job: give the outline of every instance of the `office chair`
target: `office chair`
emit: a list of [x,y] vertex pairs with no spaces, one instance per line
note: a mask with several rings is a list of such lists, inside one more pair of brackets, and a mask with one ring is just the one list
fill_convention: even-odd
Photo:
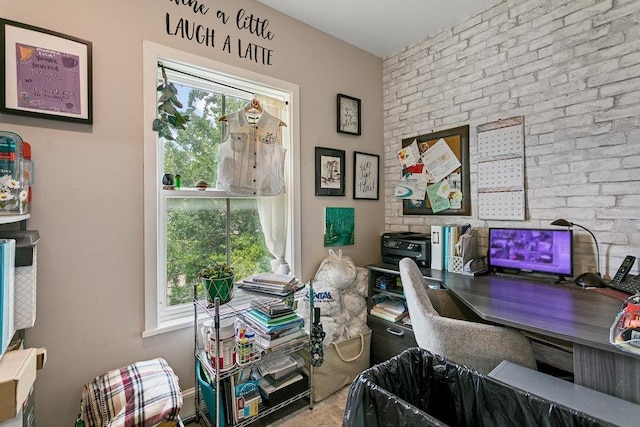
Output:
[[509,328],[479,323],[479,317],[444,289],[430,289],[426,287],[421,271],[411,258],[403,258],[398,265],[415,337],[419,346],[433,353],[486,375],[502,361],[506,360],[536,370],[536,362],[531,344],[520,332]]

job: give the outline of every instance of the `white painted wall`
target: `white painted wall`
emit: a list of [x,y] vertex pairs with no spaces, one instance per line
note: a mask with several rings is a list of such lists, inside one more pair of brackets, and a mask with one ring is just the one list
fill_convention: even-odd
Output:
[[[250,0],[204,0],[197,2],[210,10],[202,15],[174,0],[102,1],[66,0],[55,2],[20,0],[0,4],[1,17],[89,40],[93,43],[94,124],[90,126],[0,114],[0,129],[16,132],[31,143],[38,173],[29,228],[39,230],[37,319],[35,327],[26,331],[26,345],[48,347],[48,363],[38,374],[35,394],[38,425],[69,426],[76,420],[83,385],[101,373],[140,360],[163,356],[179,375],[182,388],[193,388],[193,330],[186,329],[142,340],[144,259],[143,234],[143,128],[152,124],[143,121],[142,77],[142,41],[147,40],[300,85],[300,175],[302,216],[302,279],[310,279],[327,252],[322,243],[324,206],[356,207],[356,245],[341,248],[360,266],[379,260],[379,237],[384,228],[384,201],[352,200],[352,166],[354,150],[383,155],[382,104],[382,60]],[[345,149],[347,162],[346,197],[314,197],[314,150],[316,146]],[[339,92],[362,99],[362,137],[336,133],[336,96]],[[207,46],[167,34],[164,21],[168,12],[172,22],[182,18],[215,30],[215,47]],[[235,50],[230,54],[222,49],[225,35],[230,34],[235,44],[238,38],[273,49],[271,67],[239,58]],[[235,14],[241,8],[269,22],[268,29],[276,36],[269,41],[235,27]],[[231,17],[226,25],[215,15],[219,9]]]
[[[386,229],[428,232],[431,224],[470,224],[480,228],[485,236],[488,226],[525,227],[548,227],[553,219],[564,218],[589,228],[600,242],[601,270],[605,276],[613,276],[626,253],[640,257],[640,115],[640,1],[546,0],[515,1],[505,0],[481,13],[469,17],[385,60],[383,64],[386,204]],[[393,198],[393,189],[400,177],[400,167],[394,156],[404,138],[464,125],[470,124],[472,211],[471,217],[402,216],[402,202]],[[487,221],[478,219],[477,188],[477,125],[521,115],[525,120],[526,221]],[[576,274],[589,270],[596,271],[595,252],[591,236],[576,227],[574,234],[576,257],[574,263]]]

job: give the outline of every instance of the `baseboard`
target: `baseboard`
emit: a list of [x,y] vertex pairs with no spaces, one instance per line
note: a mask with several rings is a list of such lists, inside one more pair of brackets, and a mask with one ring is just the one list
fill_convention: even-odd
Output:
[[183,423],[188,423],[195,418],[195,388],[193,387],[182,391],[183,401],[183,405],[180,411],[180,417]]

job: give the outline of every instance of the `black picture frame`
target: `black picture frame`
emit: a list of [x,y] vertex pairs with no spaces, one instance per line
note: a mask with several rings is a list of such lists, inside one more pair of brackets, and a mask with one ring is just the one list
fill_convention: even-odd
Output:
[[361,100],[357,98],[342,94],[337,94],[337,132],[340,133],[355,135],[361,135]]
[[469,158],[469,125],[464,125],[459,127],[402,139],[402,148],[406,147],[415,141],[417,141],[419,148],[421,143],[426,143],[428,146],[442,139],[447,143],[458,159],[461,165],[454,173],[460,175],[460,182],[456,184],[450,185],[454,188],[459,188],[462,193],[462,199],[459,208],[451,208],[440,211],[434,213],[430,206],[427,196],[424,200],[403,200],[403,215],[438,215],[445,216],[456,215],[467,216],[471,215],[471,198],[470,181]]
[[45,119],[86,124],[93,124],[92,101],[92,43],[75,37],[33,26],[0,18],[0,77],[1,81],[0,106],[1,113]]
[[353,181],[353,199],[379,200],[380,164],[378,155],[355,151],[354,156]]
[[345,151],[341,150],[321,147],[315,147],[315,196],[345,196]]

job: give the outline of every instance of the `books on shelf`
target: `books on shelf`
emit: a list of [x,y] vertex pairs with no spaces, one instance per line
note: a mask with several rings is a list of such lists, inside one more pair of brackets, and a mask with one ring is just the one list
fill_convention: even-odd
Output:
[[401,314],[405,312],[406,308],[403,300],[393,298],[395,299],[387,299],[380,302],[375,306],[385,310],[397,315],[397,314]]
[[[239,315],[239,320],[245,323],[249,328],[255,332],[255,344],[265,350],[271,350],[277,347],[292,344],[300,340],[308,339],[308,336],[304,330],[304,319],[284,303],[280,306],[277,305],[271,306],[276,314],[272,316],[264,312],[271,310],[260,309],[256,307],[247,310]],[[259,299],[252,301],[252,304],[275,303],[271,300]]]
[[257,283],[278,285],[283,286],[290,285],[298,281],[294,275],[290,275],[271,273],[259,273],[251,276],[243,280]]
[[259,386],[261,395],[265,399],[268,406],[278,405],[307,390],[309,386],[308,376],[300,370],[293,373],[287,380],[280,383],[276,387],[263,378],[259,380]]
[[231,388],[233,407],[233,418],[234,424],[245,419],[257,415],[259,411],[259,406],[262,401],[259,389],[258,380],[253,379],[251,373],[251,368],[244,368],[239,371],[238,374],[231,376]]
[[274,350],[275,348],[285,344],[292,344],[304,341],[308,338],[306,331],[301,327],[286,334],[275,338],[262,335],[255,335],[255,342],[257,345],[265,350]]
[[275,317],[279,317],[284,316],[290,314],[294,312],[293,308],[279,298],[267,297],[259,297],[251,300],[251,306],[262,313],[268,316]]
[[265,279],[261,278],[261,275],[252,275],[242,280],[242,284],[247,285],[247,284],[252,285],[258,287],[262,287],[266,289],[291,289],[297,282],[297,280],[293,275],[291,280],[286,280],[284,279],[280,281],[273,279]]
[[[282,276],[285,278],[280,281],[266,279],[268,282],[256,275],[250,276],[236,283],[238,287],[246,290],[283,297],[304,288],[304,284],[298,281],[295,276],[279,275],[268,273],[261,273],[261,275],[269,274],[269,277],[278,276]],[[290,276],[293,280],[287,280]]]
[[371,308],[370,313],[372,315],[381,318],[390,322],[397,322],[408,315],[408,312],[404,312],[400,314],[396,314],[375,306]]
[[304,325],[304,319],[294,313],[290,315],[274,319],[265,319],[266,316],[256,310],[251,309],[241,314],[241,318],[252,326],[256,328],[255,332],[265,334],[269,334],[293,327],[297,325]]
[[293,312],[286,314],[282,316],[271,316],[267,315],[260,311],[256,309],[249,309],[244,313],[249,317],[260,324],[260,326],[268,327],[275,326],[291,326],[303,320],[297,313]]
[[294,354],[277,357],[274,357],[261,361],[257,366],[258,371],[262,377],[269,376],[275,380],[280,380],[288,374],[304,366],[304,361],[300,355]]
[[404,300],[397,298],[382,298],[373,300],[377,303],[370,309],[370,314],[391,322],[397,322],[409,315]]
[[298,381],[301,381],[303,378],[300,372],[296,371],[287,375],[283,380],[279,381],[274,380],[268,376],[264,376],[259,381],[259,386],[266,395],[267,399],[270,394],[278,390],[286,387]]

